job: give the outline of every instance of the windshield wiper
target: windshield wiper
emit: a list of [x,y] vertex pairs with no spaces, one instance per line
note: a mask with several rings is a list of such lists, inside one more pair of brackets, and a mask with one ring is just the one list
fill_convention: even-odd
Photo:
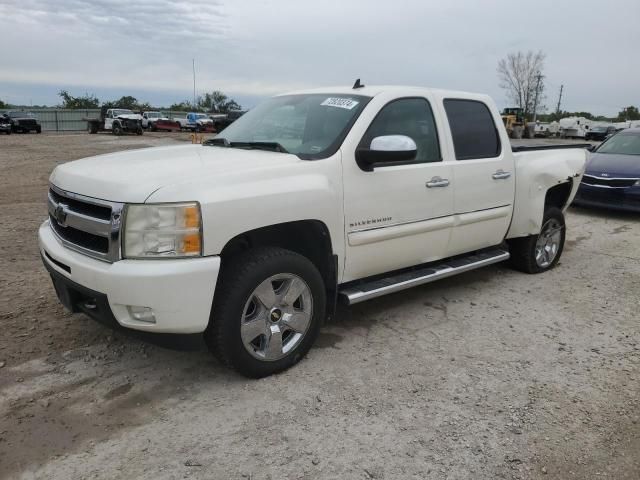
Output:
[[229,142],[226,138],[215,137],[204,142],[203,145],[223,146],[229,148],[251,149],[273,151],[281,153],[289,153],[282,145],[277,142],[264,142],[260,141],[244,142]]
[[288,153],[288,151],[280,144],[276,142],[270,142],[254,141],[252,142],[230,142],[229,145],[232,148],[239,148],[252,149],[273,151],[283,153]]
[[230,143],[226,138],[218,137],[214,137],[203,142],[203,145],[212,146],[210,145],[216,146],[230,147]]

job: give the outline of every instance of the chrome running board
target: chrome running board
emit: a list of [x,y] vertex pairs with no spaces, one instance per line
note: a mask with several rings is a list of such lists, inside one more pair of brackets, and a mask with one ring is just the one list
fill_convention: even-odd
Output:
[[338,291],[341,300],[350,305],[388,294],[431,282],[503,261],[510,257],[509,252],[501,248],[495,248],[465,256],[460,256],[444,260],[439,263],[409,271],[393,274],[387,277],[345,286]]

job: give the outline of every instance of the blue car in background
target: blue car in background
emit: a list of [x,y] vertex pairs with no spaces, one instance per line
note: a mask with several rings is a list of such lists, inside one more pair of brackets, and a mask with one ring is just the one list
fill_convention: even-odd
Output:
[[640,128],[622,130],[604,142],[592,152],[586,166],[586,170],[573,203],[580,206],[588,206],[601,207],[620,210],[640,212]]

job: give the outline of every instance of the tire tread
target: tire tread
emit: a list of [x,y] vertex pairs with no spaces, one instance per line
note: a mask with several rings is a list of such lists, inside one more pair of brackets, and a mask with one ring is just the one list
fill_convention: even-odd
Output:
[[233,313],[234,303],[234,293],[243,288],[246,279],[258,268],[267,263],[293,257],[299,258],[313,266],[307,258],[295,252],[275,247],[258,247],[230,258],[224,261],[214,296],[214,301],[209,325],[204,335],[206,344],[211,352],[223,365],[231,367],[250,377],[259,377],[264,376],[261,372],[251,371],[233,360],[230,338],[225,338],[226,331],[225,323]]
[[[531,274],[540,273],[554,267],[559,260],[563,250],[565,236],[563,232],[561,245],[559,251],[551,265],[546,268],[542,268],[537,265],[535,258],[535,247],[538,235],[532,235],[525,237],[512,239],[508,240],[510,255],[510,263],[513,268],[520,271]],[[558,218],[564,227],[565,224],[562,212],[558,207],[550,207],[545,210],[542,224],[544,225],[549,218],[554,217]]]

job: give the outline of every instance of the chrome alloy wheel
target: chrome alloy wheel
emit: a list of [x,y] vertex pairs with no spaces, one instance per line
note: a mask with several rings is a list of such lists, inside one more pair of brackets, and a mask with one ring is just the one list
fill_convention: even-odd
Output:
[[251,294],[245,305],[242,317],[241,330],[241,336],[244,347],[255,358],[265,361],[275,361],[284,357],[301,342],[311,323],[313,308],[311,291],[305,280],[294,274],[287,273],[272,276],[260,283]]
[[538,266],[542,268],[548,268],[557,256],[559,250],[562,237],[562,231],[563,227],[559,221],[554,218],[551,218],[545,223],[539,236],[536,242],[535,253],[535,259]]

